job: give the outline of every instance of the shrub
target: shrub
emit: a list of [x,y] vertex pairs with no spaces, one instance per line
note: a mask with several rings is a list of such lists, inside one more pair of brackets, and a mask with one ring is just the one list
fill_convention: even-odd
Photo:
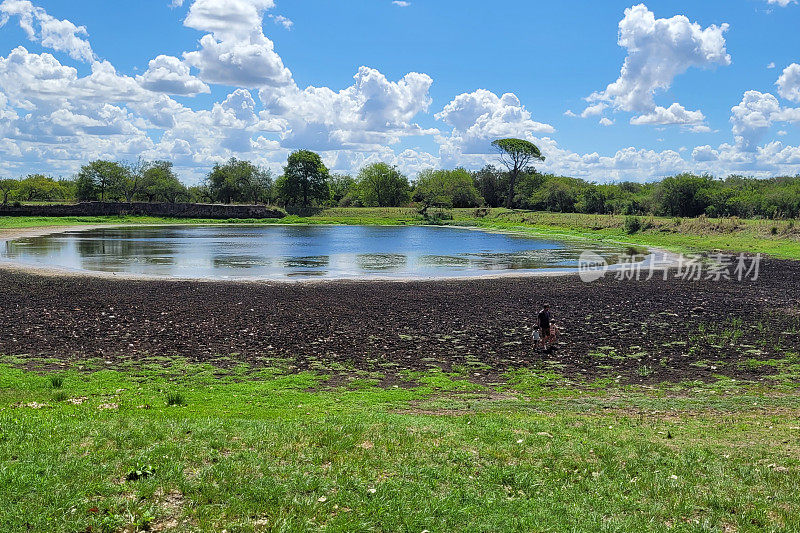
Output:
[[53,396],[53,401],[56,402],[61,402],[65,401],[69,397],[67,393],[63,391],[57,391]]
[[640,218],[635,216],[626,216],[624,223],[624,228],[627,234],[634,234],[638,232],[642,229],[642,224]]
[[184,397],[181,393],[175,392],[171,392],[166,394],[166,402],[167,406],[185,406],[186,402]]
[[52,387],[52,388],[56,389],[60,389],[63,385],[63,377],[61,376],[50,376],[49,380]]

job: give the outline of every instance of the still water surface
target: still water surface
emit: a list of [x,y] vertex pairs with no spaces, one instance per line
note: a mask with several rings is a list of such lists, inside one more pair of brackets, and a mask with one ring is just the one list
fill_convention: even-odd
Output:
[[143,226],[106,228],[58,233],[9,241],[0,244],[0,259],[63,269],[169,277],[226,279],[379,278],[425,278],[465,276],[544,269],[577,269],[580,253],[590,249],[614,263],[627,251],[623,247],[579,241],[563,241],[450,227],[305,226],[299,225],[245,226],[218,226]]

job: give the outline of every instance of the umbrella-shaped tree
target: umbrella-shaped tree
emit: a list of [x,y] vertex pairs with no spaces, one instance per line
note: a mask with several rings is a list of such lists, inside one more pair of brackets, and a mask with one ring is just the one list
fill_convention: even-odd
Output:
[[492,145],[500,155],[500,161],[509,169],[509,186],[508,195],[506,199],[506,207],[511,208],[513,206],[515,186],[519,174],[529,167],[532,162],[537,161],[544,161],[545,159],[540,150],[536,145],[526,140],[513,138],[506,138],[493,141]]

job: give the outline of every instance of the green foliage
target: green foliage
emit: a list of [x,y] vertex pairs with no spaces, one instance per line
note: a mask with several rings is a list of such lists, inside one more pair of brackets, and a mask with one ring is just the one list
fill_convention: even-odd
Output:
[[369,207],[385,207],[402,206],[408,203],[411,197],[408,179],[394,167],[382,162],[365,166],[358,174],[357,183],[358,193],[361,200],[361,205]]
[[475,187],[484,200],[487,207],[499,207],[503,205],[507,196],[508,182],[509,177],[507,172],[502,171],[491,165],[488,165],[480,170],[472,174]]
[[711,190],[714,186],[714,180],[709,176],[697,176],[689,174],[681,174],[674,177],[665,178],[655,190],[655,199],[659,214],[668,216],[694,217],[705,213],[706,209],[711,205]]
[[630,234],[634,234],[639,232],[642,228],[642,224],[640,218],[636,216],[629,215],[625,217],[624,228],[626,233]]
[[239,202],[260,203],[268,203],[272,197],[273,180],[270,171],[261,169],[250,162],[231,158],[227,163],[215,165],[206,180],[210,196],[213,201],[225,203]]
[[146,164],[143,170],[142,177],[143,181],[141,194],[150,202],[158,201],[163,202],[175,203],[180,200],[190,198],[190,193],[186,186],[181,183],[174,171],[172,162],[166,161],[155,161]]
[[314,202],[322,204],[329,198],[328,182],[330,173],[317,153],[307,150],[299,150],[290,154],[283,174],[276,183],[277,197],[287,205],[300,205],[304,207],[310,206]]
[[7,205],[12,193],[18,185],[18,180],[7,178],[4,179],[0,179],[0,196],[2,196],[2,205]]
[[454,207],[458,208],[473,207],[481,205],[482,199],[469,172],[464,169],[460,168],[453,170],[429,170],[421,172],[418,177],[414,194],[414,199],[427,207]]
[[361,206],[361,201],[359,197],[356,181],[353,177],[347,174],[333,174],[329,181],[329,198],[328,205],[333,206],[340,206],[344,207],[353,206]]
[[505,165],[509,172],[508,188],[506,199],[506,207],[510,208],[514,205],[516,181],[522,171],[533,172],[529,168],[533,162],[541,162],[546,159],[541,153],[540,149],[534,144],[526,140],[513,138],[497,139],[491,143],[495,150],[499,153],[501,162]]
[[15,199],[28,202],[33,201],[43,201],[63,199],[70,192],[59,182],[50,177],[39,174],[32,174],[21,180],[20,179],[15,188]]
[[155,475],[155,469],[150,465],[142,465],[131,471],[126,475],[126,481],[137,481],[151,477]]
[[177,392],[168,392],[166,395],[166,404],[169,406],[186,406],[186,401],[184,397],[181,393]]
[[82,167],[78,173],[76,194],[79,201],[85,201],[113,199],[118,196],[118,189],[120,185],[126,178],[129,172],[121,163],[104,160],[96,160]]
[[[522,139],[500,139],[493,143],[507,169],[503,170],[490,165],[471,173],[463,169],[420,172],[412,198],[426,207],[512,206],[531,210],[571,213],[685,217],[790,219],[800,217],[800,176],[759,179],[734,175],[721,179],[684,173],[652,183],[627,182],[596,184],[581,179],[537,172],[529,163],[545,160],[538,147]],[[330,175],[318,155],[304,149],[291,154],[283,175],[274,183],[271,173],[249,162],[235,159],[214,166],[203,184],[190,187],[183,186],[170,161],[128,163],[98,160],[85,164],[73,178],[56,180],[36,173],[20,179],[0,179],[0,202],[4,205],[20,205],[27,202],[94,201],[120,201],[178,202],[269,203],[277,199],[283,205],[342,207],[386,207],[407,205],[410,189],[407,179],[395,168],[381,162],[363,168],[356,179],[348,175]]]
[[607,211],[607,206],[608,198],[604,189],[598,186],[589,184],[579,195],[579,199],[575,209],[579,212],[588,213],[605,214]]
[[545,161],[539,148],[531,142],[526,140],[513,138],[497,139],[491,143],[493,147],[514,163],[519,165],[520,170],[525,167],[533,160]]

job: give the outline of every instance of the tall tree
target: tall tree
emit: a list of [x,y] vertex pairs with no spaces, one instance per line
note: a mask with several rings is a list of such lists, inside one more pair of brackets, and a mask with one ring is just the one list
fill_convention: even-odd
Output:
[[279,193],[288,204],[300,200],[303,207],[311,205],[311,201],[323,202],[329,197],[328,186],[329,172],[317,153],[306,150],[299,150],[290,154],[282,178],[279,182]]
[[144,178],[144,173],[148,164],[140,160],[132,164],[121,164],[122,172],[120,172],[114,185],[115,192],[124,197],[127,202],[131,203],[136,195],[142,190],[145,183]]
[[77,176],[77,180],[79,200],[91,200],[96,199],[96,193],[99,193],[101,202],[105,200],[107,193],[112,192],[125,175],[126,170],[120,163],[103,160],[96,160],[82,167]]
[[168,161],[155,161],[147,163],[143,172],[143,180],[142,193],[151,202],[155,200],[165,201],[171,203],[176,203],[181,196],[188,197],[188,192],[186,188],[180,181],[174,171],[172,162]]
[[224,164],[216,164],[208,176],[207,180],[213,200],[225,203],[240,202],[257,202],[271,197],[272,181],[271,175],[268,170],[263,170],[248,161],[232,158]]
[[534,144],[522,139],[506,138],[493,141],[492,145],[500,156],[500,161],[509,169],[509,183],[508,194],[506,200],[506,207],[512,208],[514,204],[514,197],[516,181],[520,173],[524,171],[535,161],[544,161],[545,157],[541,153],[540,149]]
[[408,179],[394,167],[380,161],[363,168],[359,173],[357,180],[363,206],[373,206],[384,207],[401,206],[408,203],[410,199],[410,191]]

